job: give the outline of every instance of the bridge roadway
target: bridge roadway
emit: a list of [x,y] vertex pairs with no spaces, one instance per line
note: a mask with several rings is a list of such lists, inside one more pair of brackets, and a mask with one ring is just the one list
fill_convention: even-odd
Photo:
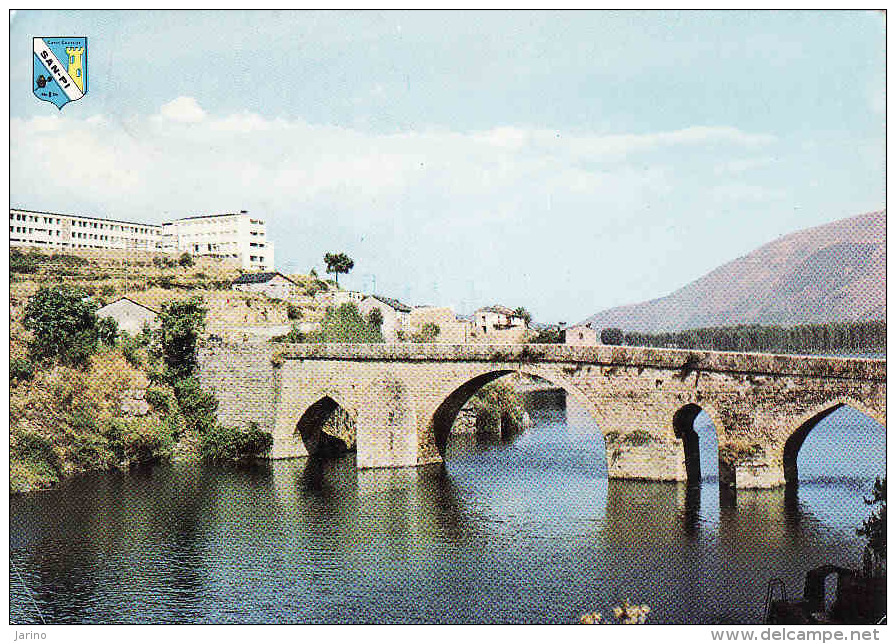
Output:
[[679,481],[699,479],[699,442],[692,423],[701,410],[709,415],[717,431],[721,483],[742,488],[772,487],[797,481],[797,454],[807,435],[820,420],[845,404],[886,425],[886,360],[880,360],[607,346],[387,344],[212,344],[200,347],[200,380],[218,398],[221,423],[243,425],[253,422],[275,435],[271,458],[307,456],[323,449],[328,440],[321,431],[338,407],[344,411],[345,444],[355,447],[358,468],[415,466],[440,461],[455,417],[468,398],[481,386],[504,375],[519,373],[549,380],[580,402],[594,417],[605,442],[609,477]]

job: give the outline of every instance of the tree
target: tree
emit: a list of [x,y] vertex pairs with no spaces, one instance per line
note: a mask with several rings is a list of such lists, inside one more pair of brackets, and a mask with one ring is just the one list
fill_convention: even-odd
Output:
[[886,561],[886,477],[882,478],[878,477],[875,481],[872,492],[872,497],[863,499],[866,505],[873,506],[879,506],[877,510],[872,512],[869,518],[863,521],[862,527],[857,530],[857,534],[868,539],[864,557],[866,562],[866,574],[872,574],[882,568],[882,563]]
[[33,360],[57,358],[66,364],[78,366],[86,364],[88,357],[96,351],[98,339],[96,303],[88,297],[82,289],[65,285],[42,287],[28,302],[25,309],[24,326],[34,334],[29,348]]
[[428,322],[423,324],[419,332],[415,334],[411,337],[411,341],[417,343],[433,343],[440,333],[440,328],[436,323]]
[[116,339],[119,334],[118,325],[115,319],[111,317],[106,317],[98,319],[97,326],[98,339],[107,346],[114,346]]
[[523,307],[519,307],[514,310],[514,315],[522,318],[525,322],[527,326],[530,324],[532,317],[531,313],[527,309]]
[[608,328],[601,331],[600,337],[602,344],[609,345],[622,345],[624,341],[624,335],[621,329],[617,328]]
[[339,274],[347,274],[354,268],[354,261],[344,253],[325,253],[324,260],[327,266],[326,273],[334,273],[336,276],[336,283],[338,287],[338,278]]
[[178,261],[181,267],[189,267],[194,265],[194,261],[192,256],[188,253],[184,252],[180,257]]
[[322,323],[319,331],[309,334],[306,338],[312,342],[339,343],[382,343],[383,339],[380,330],[369,323],[359,312],[356,305],[352,303],[347,303],[335,308],[329,308]]
[[384,320],[382,312],[379,308],[372,308],[367,317],[367,323],[379,330],[382,326]]
[[205,316],[207,312],[200,297],[195,297],[188,300],[169,302],[163,305],[159,315],[160,325],[158,332],[158,341],[160,352],[165,364],[167,379],[172,383],[192,375],[197,368],[196,345],[200,334],[205,326]]

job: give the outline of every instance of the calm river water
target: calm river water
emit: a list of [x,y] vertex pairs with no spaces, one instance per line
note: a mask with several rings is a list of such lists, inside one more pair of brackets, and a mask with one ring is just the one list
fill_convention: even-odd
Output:
[[801,484],[795,495],[781,490],[737,492],[735,505],[719,500],[714,431],[704,415],[698,418],[705,482],[689,492],[685,485],[607,480],[603,445],[592,422],[557,393],[530,394],[529,407],[535,426],[510,443],[485,445],[460,436],[452,441],[446,465],[407,470],[355,471],[353,455],[325,463],[306,459],[277,462],[247,470],[180,464],[76,478],[51,491],[13,497],[10,504],[10,621],[19,623],[91,623],[500,622],[573,623],[583,611],[606,610],[626,598],[651,605],[651,623],[759,623],[767,580],[782,576],[791,595],[801,595],[804,571],[823,562],[858,567],[863,542],[854,531],[868,512],[861,499],[885,465],[885,430],[848,408],[831,416],[808,437],[800,457]]

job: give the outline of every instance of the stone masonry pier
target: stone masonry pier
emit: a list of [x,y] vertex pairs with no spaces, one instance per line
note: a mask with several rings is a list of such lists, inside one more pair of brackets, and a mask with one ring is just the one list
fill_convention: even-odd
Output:
[[200,348],[201,382],[219,398],[219,419],[227,425],[254,422],[274,435],[272,458],[307,456],[321,446],[321,427],[339,406],[354,428],[358,468],[405,467],[440,462],[452,423],[468,398],[484,384],[513,372],[543,378],[563,389],[593,414],[605,443],[609,477],[676,481],[699,480],[699,442],[692,421],[702,409],[711,419],[718,435],[720,480],[740,488],[772,487],[797,481],[797,455],[806,436],[821,419],[847,404],[886,426],[886,361],[627,347],[546,345],[284,344],[229,345],[217,343]]

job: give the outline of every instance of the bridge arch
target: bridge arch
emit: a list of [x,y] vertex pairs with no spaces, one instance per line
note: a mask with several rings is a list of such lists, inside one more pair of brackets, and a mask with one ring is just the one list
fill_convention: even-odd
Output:
[[[306,408],[295,425],[295,432],[300,438],[309,456],[334,456],[354,448],[357,435],[354,420],[347,407],[338,395],[331,392],[321,394],[316,401]],[[324,432],[328,428],[332,432]]]
[[[461,409],[474,394],[485,385],[504,376],[516,373],[541,378],[562,389],[584,407],[602,428],[601,417],[592,403],[583,392],[557,373],[533,365],[520,368],[496,367],[492,365],[484,368],[484,372],[471,376],[466,376],[456,380],[448,387],[430,417],[428,427],[440,455],[444,458],[446,445],[451,429]],[[602,436],[605,430],[601,428]]]
[[795,428],[785,441],[782,456],[785,484],[790,485],[797,485],[799,480],[798,459],[799,453],[806,439],[814,428],[823,420],[841,408],[849,407],[861,413],[875,421],[885,428],[887,423],[884,415],[851,397],[839,397],[816,406],[796,419]]
[[716,437],[716,455],[718,466],[719,483],[733,483],[733,473],[718,457],[718,450],[724,430],[719,414],[712,406],[704,401],[690,401],[683,405],[673,414],[672,423],[675,436],[682,440],[686,479],[688,483],[692,485],[701,483],[702,478],[700,440],[693,423],[702,411],[710,418]]

